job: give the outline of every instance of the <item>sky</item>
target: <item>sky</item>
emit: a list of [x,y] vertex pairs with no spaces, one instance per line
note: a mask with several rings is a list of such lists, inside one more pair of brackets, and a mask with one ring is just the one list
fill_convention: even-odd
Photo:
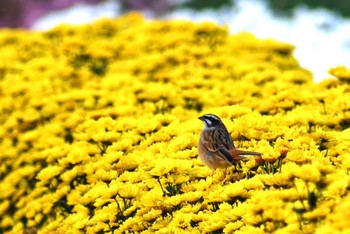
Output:
[[[185,10],[185,9],[173,11],[166,15],[165,18],[170,19],[188,19],[196,22],[209,21],[213,21],[221,25],[228,25],[232,34],[240,32],[250,32],[263,39],[270,38],[293,44],[295,47],[294,55],[303,67],[309,70],[313,73],[315,81],[319,81],[332,76],[327,73],[330,68],[340,65],[350,67],[350,20],[322,8],[312,10],[302,6],[294,10],[292,17],[280,16],[274,15],[264,2],[263,0],[238,0],[234,7],[228,7],[215,11],[211,10],[201,11]],[[68,9],[51,13],[41,18],[34,24],[33,29],[38,30],[46,30],[61,23],[65,23],[78,24],[90,22],[98,18],[105,17],[116,17],[122,13],[119,6],[118,1],[109,0],[96,6],[91,6],[84,4],[78,4]],[[146,17],[150,15],[146,13]]]

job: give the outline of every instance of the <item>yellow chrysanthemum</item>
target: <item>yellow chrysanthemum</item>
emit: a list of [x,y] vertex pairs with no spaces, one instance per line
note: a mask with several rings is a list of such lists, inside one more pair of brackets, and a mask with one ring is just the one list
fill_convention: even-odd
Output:
[[[179,20],[146,20],[136,12],[114,19],[103,19],[87,25],[74,26],[62,25],[46,32],[32,32],[21,30],[0,30],[0,111],[0,232],[13,233],[34,230],[45,233],[94,233],[98,232],[191,233],[219,232],[230,233],[299,233],[347,232],[349,198],[350,96],[348,68],[339,66],[329,72],[338,78],[314,83],[310,72],[302,68],[293,56],[294,46],[273,40],[261,40],[248,33],[229,35],[228,28],[209,23],[195,23]],[[197,142],[203,124],[196,118],[205,113],[213,113],[221,117],[237,148],[261,152],[262,156],[214,173],[198,159]]]

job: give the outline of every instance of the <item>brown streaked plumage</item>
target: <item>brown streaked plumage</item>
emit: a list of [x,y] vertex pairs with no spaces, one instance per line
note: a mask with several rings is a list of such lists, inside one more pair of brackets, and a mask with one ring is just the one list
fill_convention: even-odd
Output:
[[214,171],[218,168],[226,168],[232,165],[236,166],[242,158],[243,159],[247,155],[255,156],[259,156],[262,154],[257,152],[247,151],[240,150],[235,147],[231,137],[226,128],[219,117],[215,115],[211,114],[206,114],[198,118],[204,122],[204,127],[201,133],[198,145],[199,156],[203,163],[205,164]]

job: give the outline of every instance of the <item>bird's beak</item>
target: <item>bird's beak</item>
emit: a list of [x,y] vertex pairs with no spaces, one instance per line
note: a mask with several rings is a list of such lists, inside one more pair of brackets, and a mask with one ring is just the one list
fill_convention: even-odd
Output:
[[204,121],[204,116],[201,116],[197,118],[200,119],[202,121]]

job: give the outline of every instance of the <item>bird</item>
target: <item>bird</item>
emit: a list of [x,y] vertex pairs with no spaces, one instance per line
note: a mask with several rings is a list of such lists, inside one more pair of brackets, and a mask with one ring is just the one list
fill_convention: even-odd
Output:
[[240,166],[240,161],[248,156],[261,156],[262,154],[258,152],[240,150],[236,148],[230,135],[227,129],[219,117],[213,114],[205,114],[197,118],[204,122],[204,126],[201,133],[198,144],[198,149],[199,157],[203,163],[209,167],[212,171],[212,176],[217,168],[226,168],[230,166]]

